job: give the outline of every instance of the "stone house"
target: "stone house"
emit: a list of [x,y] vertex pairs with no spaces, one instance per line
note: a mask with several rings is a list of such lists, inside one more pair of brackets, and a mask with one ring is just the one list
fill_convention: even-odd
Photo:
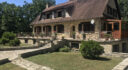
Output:
[[43,10],[31,24],[31,25],[33,28],[33,33],[36,35],[43,34],[43,36],[48,37],[52,37],[57,34],[57,38],[60,39],[63,37],[71,42],[71,45],[75,44],[79,46],[78,41],[87,40],[94,40],[102,43],[101,44],[105,49],[105,53],[120,52],[127,52],[128,48],[127,45],[128,41],[127,43],[128,32],[126,32],[127,28],[122,28],[122,26],[126,26],[125,22],[120,21],[121,17],[117,0],[69,0],[68,2],[53,6],[51,6],[49,7],[47,3],[46,7],[47,8]]

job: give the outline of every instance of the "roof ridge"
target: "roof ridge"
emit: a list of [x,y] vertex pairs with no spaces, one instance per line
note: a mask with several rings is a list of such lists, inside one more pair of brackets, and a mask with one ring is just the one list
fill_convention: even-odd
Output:
[[69,5],[75,2],[77,0],[72,0],[74,1],[70,1],[56,5],[50,7],[43,10],[43,12],[45,12],[53,9],[57,7],[61,7],[66,5],[69,4]]

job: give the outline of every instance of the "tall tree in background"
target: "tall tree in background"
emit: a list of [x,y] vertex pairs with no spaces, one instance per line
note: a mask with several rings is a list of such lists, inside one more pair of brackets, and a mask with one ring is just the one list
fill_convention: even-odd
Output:
[[119,5],[122,17],[122,20],[128,21],[128,0],[118,0]]
[[45,6],[48,2],[50,5],[54,5],[55,4],[55,0],[32,0],[32,3],[27,3],[26,1],[24,6],[23,4],[23,7],[17,6],[13,4],[9,4],[5,2],[1,3],[0,4],[0,36],[1,36],[3,32],[16,32],[14,33],[23,32],[30,32],[33,30],[30,28],[30,24],[37,16],[37,15],[41,13],[44,8],[45,10]]

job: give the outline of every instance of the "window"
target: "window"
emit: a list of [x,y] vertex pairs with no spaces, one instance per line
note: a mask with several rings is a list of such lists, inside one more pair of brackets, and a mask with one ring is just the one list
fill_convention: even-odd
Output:
[[113,45],[113,52],[119,52],[119,45]]
[[127,50],[127,44],[126,43],[122,43],[122,52],[124,52],[124,54]]
[[56,31],[58,33],[64,33],[64,25],[57,25],[55,26],[54,27],[54,31]]
[[109,6],[107,6],[107,13],[111,15],[112,15],[113,11],[112,13],[112,8]]
[[25,43],[28,43],[28,41],[29,40],[25,39]]
[[71,43],[71,48],[74,48],[79,49],[79,43]]
[[40,26],[36,26],[38,27],[36,28],[38,33],[42,32],[41,31],[41,27]]
[[54,31],[56,31],[56,26],[54,26]]
[[62,17],[62,11],[59,11],[58,13],[58,17]]
[[113,16],[114,17],[118,17],[118,15],[117,10],[112,8],[109,6],[107,6],[107,12],[108,14]]
[[94,31],[95,27],[95,25],[90,23],[91,22],[81,22],[83,23],[79,24],[79,31],[90,32],[90,31]]
[[114,30],[119,30],[119,23],[114,23]]
[[117,12],[117,10],[115,9],[113,9],[113,15],[114,17],[118,17]]
[[73,25],[72,30],[75,31],[75,26],[74,27]]
[[36,40],[34,38],[33,40],[33,44],[36,44]]
[[47,14],[47,19],[50,19],[51,18],[51,14]]

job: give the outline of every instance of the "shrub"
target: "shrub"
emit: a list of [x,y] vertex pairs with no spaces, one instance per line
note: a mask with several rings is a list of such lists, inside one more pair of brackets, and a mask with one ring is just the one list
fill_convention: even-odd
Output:
[[9,43],[9,39],[5,38],[2,38],[1,40],[1,44],[5,44],[4,45],[8,43]]
[[14,40],[10,40],[9,45],[11,46],[15,46],[15,44]]
[[10,40],[9,45],[12,46],[19,46],[20,44],[20,43],[19,39],[15,38],[14,40]]
[[70,50],[70,48],[66,46],[64,46],[64,47],[59,49],[60,52],[69,52]]
[[21,42],[20,41],[19,39],[15,38],[14,42],[15,40],[15,46],[19,46]]
[[20,45],[20,41],[16,38],[16,34],[15,34],[12,32],[7,32],[3,33],[1,40],[1,44],[5,44],[3,45],[8,44],[11,46],[16,46]]
[[94,59],[99,57],[99,54],[100,56],[103,52],[104,54],[104,48],[101,46],[100,45],[98,42],[94,41],[86,41],[88,42],[82,41],[80,48],[80,51],[83,57],[85,58]]
[[2,38],[6,38],[10,40],[12,40],[16,38],[16,34],[15,34],[12,32],[5,32],[4,34],[3,32]]

